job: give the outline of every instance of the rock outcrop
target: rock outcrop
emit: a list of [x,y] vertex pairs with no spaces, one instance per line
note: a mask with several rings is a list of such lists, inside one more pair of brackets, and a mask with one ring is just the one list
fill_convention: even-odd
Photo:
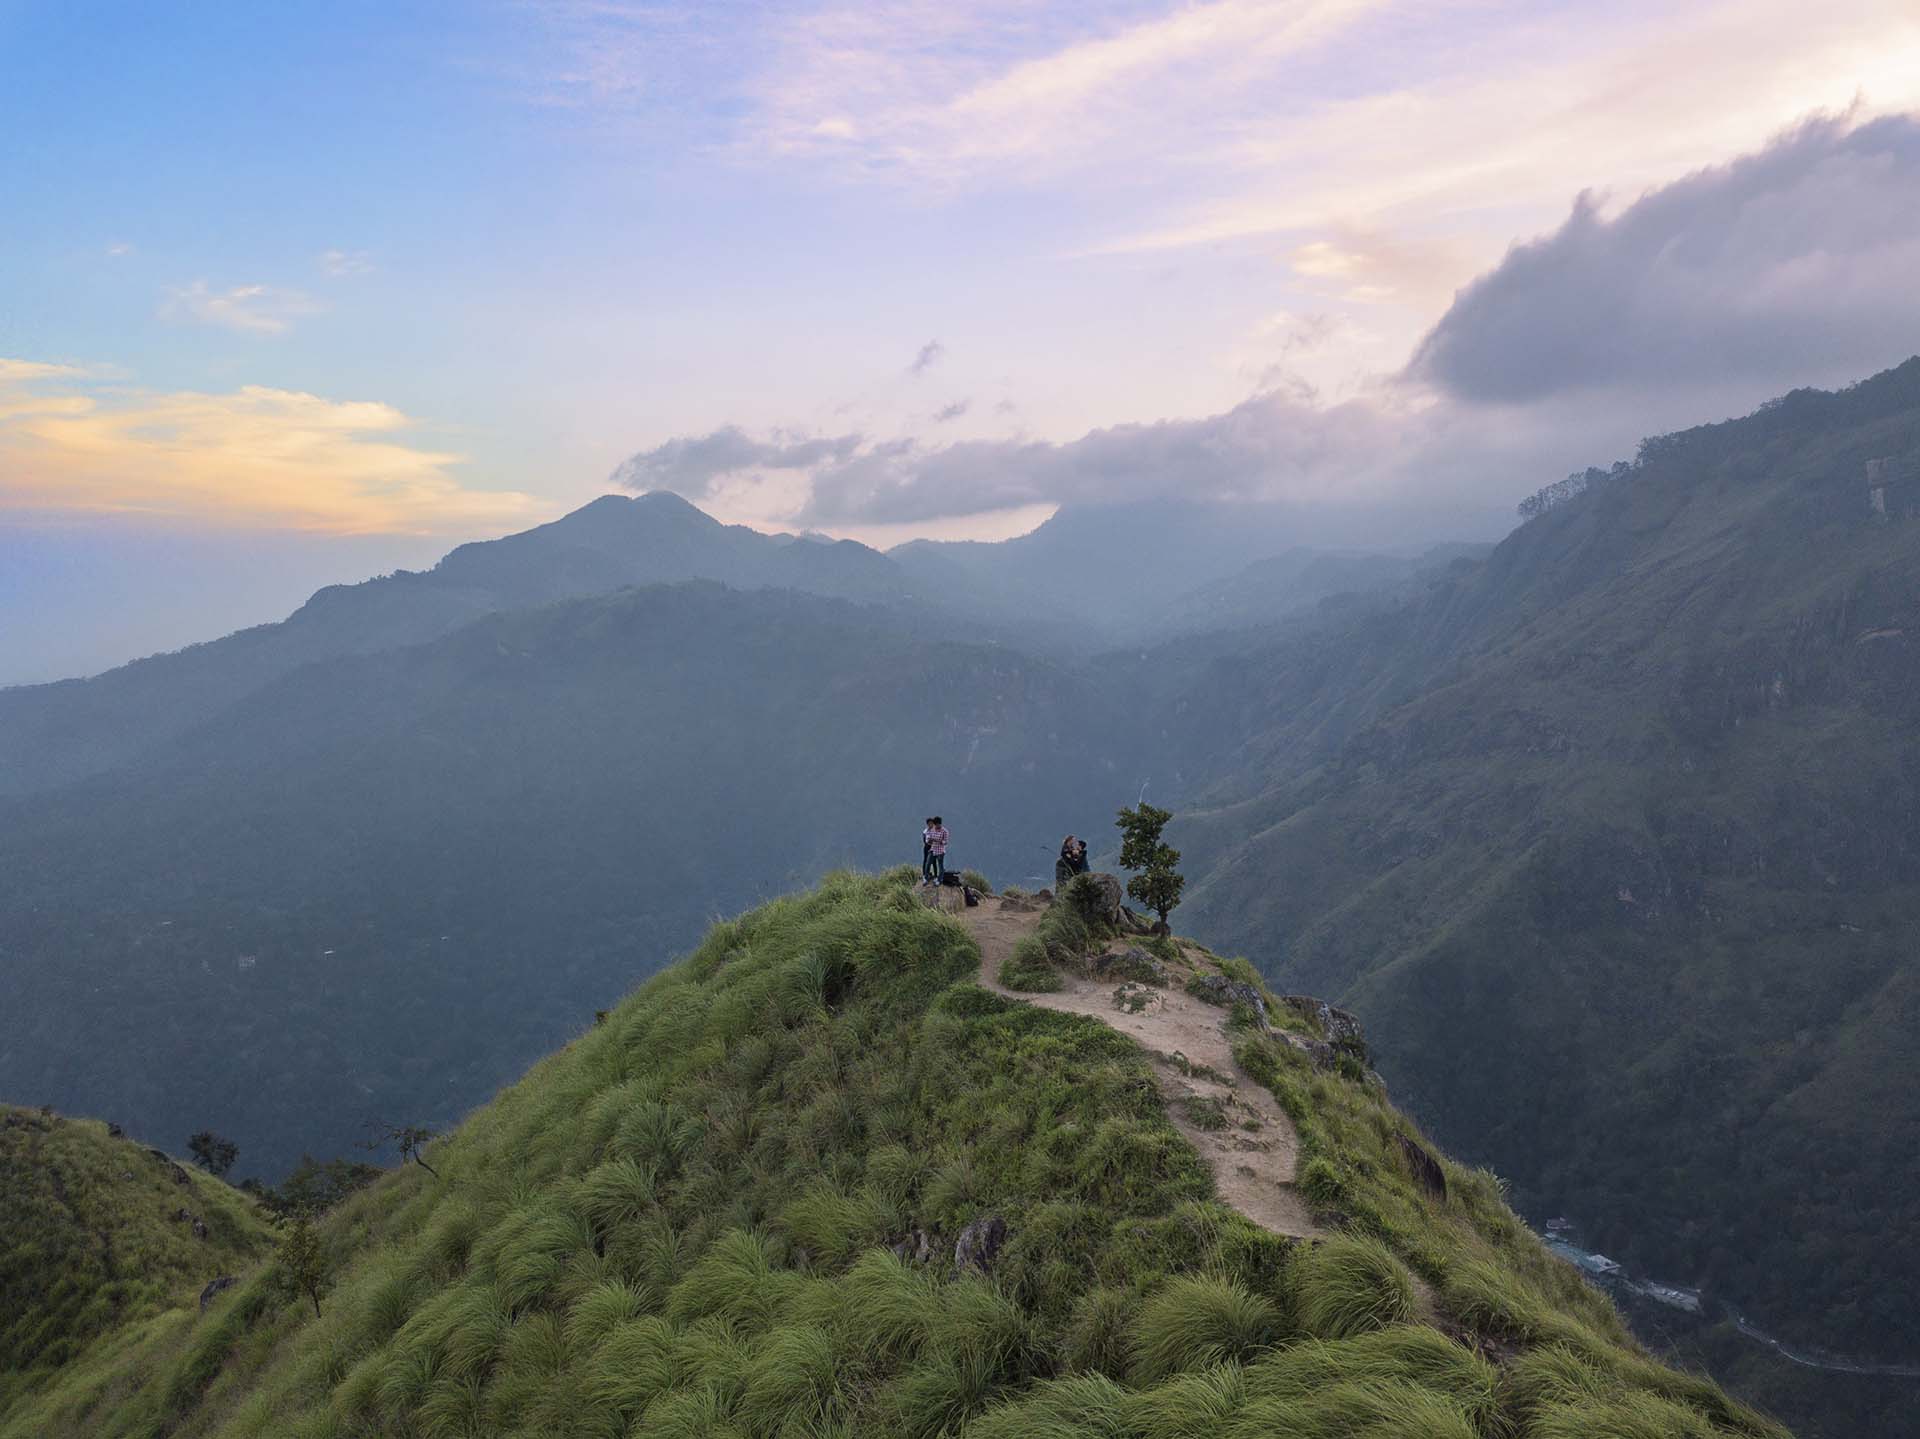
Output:
[[[1262,1034],[1275,1034],[1269,1017],[1265,1000],[1257,987],[1246,982],[1234,980],[1223,974],[1208,974],[1194,979],[1190,991],[1206,1001],[1226,1007],[1242,1003],[1251,1011]],[[1285,1035],[1291,1042],[1296,1036]]]
[[975,1269],[982,1273],[989,1273],[997,1256],[1005,1246],[1009,1231],[1004,1219],[996,1215],[976,1219],[962,1230],[955,1247],[954,1266],[955,1277],[961,1276],[969,1269]]

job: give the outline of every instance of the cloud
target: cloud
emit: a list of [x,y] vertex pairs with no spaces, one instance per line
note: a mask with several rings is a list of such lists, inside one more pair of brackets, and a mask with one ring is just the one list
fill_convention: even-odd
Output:
[[778,435],[766,441],[755,440],[738,426],[728,426],[704,436],[673,439],[654,449],[633,456],[616,469],[612,478],[615,485],[643,492],[665,489],[689,496],[708,493],[718,479],[747,472],[787,470],[809,470],[826,463],[845,463],[863,443],[858,435],[789,439]]
[[1515,403],[1594,386],[1670,386],[1747,379],[1787,386],[1854,378],[1897,361],[1920,347],[1920,118],[1903,115],[1852,127],[1843,116],[1811,120],[1758,153],[1655,189],[1609,221],[1592,195],[1582,195],[1559,231],[1513,249],[1502,263],[1463,290],[1417,348],[1410,372],[1461,399]]
[[[710,463],[672,467],[680,492],[696,502],[717,503],[737,516],[836,529],[995,513],[1035,505],[1098,504],[1176,497],[1202,503],[1269,503],[1324,517],[1375,512],[1385,503],[1428,515],[1448,506],[1485,515],[1502,513],[1543,474],[1565,473],[1559,450],[1579,443],[1580,427],[1561,414],[1521,417],[1491,429],[1464,407],[1425,405],[1420,397],[1389,389],[1330,407],[1285,388],[1256,395],[1218,416],[1104,427],[1068,443],[988,439],[933,445],[912,438],[838,437],[797,462],[802,447],[793,442],[757,446],[735,430],[668,444],[621,466],[615,480],[632,485],[634,472],[655,473],[661,453],[702,453]],[[760,468],[765,453],[785,461],[778,475]]]
[[229,393],[159,392],[97,383],[78,367],[0,359],[0,510],[140,514],[344,534],[461,531],[534,518],[537,504],[524,494],[465,489],[451,472],[460,457],[419,446],[407,437],[415,422],[389,404],[341,400],[251,385]]
[[371,272],[374,267],[367,251],[348,251],[330,247],[318,256],[316,262],[321,271],[329,277],[342,278],[364,275]]
[[947,353],[944,345],[935,338],[922,346],[908,368],[908,374],[914,376],[921,375],[942,359]]
[[65,364],[19,360],[0,357],[0,390],[11,384],[24,384],[30,381],[59,378],[74,379],[85,378],[90,372],[88,367]]
[[967,414],[970,408],[970,400],[962,399],[943,406],[934,413],[933,418],[936,423],[946,423],[960,418]]
[[1219,133],[1209,154],[1216,195],[1097,248],[1110,252],[1153,250],[1358,228],[1407,244],[1440,228],[1478,241],[1529,208],[1554,204],[1583,183],[1655,186],[1760,144],[1790,118],[1857,102],[1870,114],[1897,113],[1920,104],[1920,19],[1909,0],[1849,0],[1812,10],[1798,0],[1725,0],[1681,10],[1591,7],[1580,13],[1504,2],[1505,23],[1445,36],[1415,82],[1357,56],[1343,94],[1312,94],[1304,105],[1270,107]]
[[122,241],[110,243],[106,246],[104,253],[111,258],[120,258],[132,254],[135,248],[131,243]]
[[251,334],[274,335],[286,332],[295,320],[320,312],[323,307],[300,291],[255,284],[238,286],[215,292],[203,281],[196,280],[189,285],[169,288],[160,310],[161,319],[203,324]]
[[[1370,339],[1339,309],[1276,310],[1253,323],[1245,342],[1245,371],[1258,392],[1218,414],[1097,428],[1065,443],[1016,438],[949,442],[861,433],[755,439],[738,426],[667,443],[627,467],[671,472],[683,492],[743,519],[835,529],[905,525],[1051,505],[1175,498],[1282,506],[1326,542],[1336,532],[1407,537],[1416,519],[1455,532],[1493,533],[1515,499],[1570,470],[1630,455],[1640,438],[1744,410],[1795,386],[1853,381],[1908,357],[1920,340],[1920,117],[1827,117],[1808,122],[1751,155],[1656,188],[1611,219],[1586,195],[1555,234],[1518,248],[1464,288],[1407,361],[1400,348],[1338,390],[1317,389],[1298,367]],[[1420,257],[1356,229],[1325,245],[1297,247],[1288,263],[1336,286],[1420,265]]]
[[872,4],[812,6],[776,25],[770,51],[749,91],[755,104],[744,148],[781,157],[806,156],[865,177],[944,189],[969,183],[1022,183],[1122,154],[1136,167],[1149,157],[1193,159],[1194,145],[1271,99],[1260,86],[1284,60],[1298,57],[1388,5],[1388,0],[1203,0],[1199,3],[1132,5],[1119,17],[1069,6],[1037,7],[1014,0],[951,4],[927,0],[876,0]]

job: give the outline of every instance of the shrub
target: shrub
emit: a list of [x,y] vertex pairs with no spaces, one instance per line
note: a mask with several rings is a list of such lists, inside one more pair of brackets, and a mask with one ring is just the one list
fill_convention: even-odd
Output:
[[1059,909],[1092,929],[1103,929],[1107,920],[1106,901],[1102,888],[1092,874],[1082,874],[1071,879],[1059,891],[1052,909]]
[[1505,1393],[1511,1409],[1522,1418],[1529,1418],[1547,1408],[1601,1399],[1618,1390],[1619,1382],[1562,1345],[1536,1347],[1518,1357],[1505,1375]]
[[1716,1431],[1704,1416],[1693,1410],[1649,1394],[1629,1391],[1608,1399],[1588,1399],[1547,1408],[1536,1415],[1528,1428],[1529,1439],[1715,1439]]
[[[1232,1422],[1247,1403],[1246,1368],[1230,1362],[1196,1373],[1179,1376],[1143,1394],[1134,1405],[1132,1434],[1152,1435],[1154,1439],[1215,1439],[1234,1430]],[[1271,1431],[1275,1434],[1298,1431]]]
[[1041,940],[1034,935],[1024,935],[1017,941],[1011,953],[1001,966],[997,977],[1000,984],[1006,988],[1021,992],[1054,992],[1063,988],[1062,981]]
[[1380,1241],[1356,1236],[1338,1236],[1311,1246],[1301,1253],[1290,1270],[1299,1317],[1304,1327],[1316,1337],[1334,1339],[1347,1337],[1411,1319],[1415,1307],[1411,1277],[1403,1264]]
[[827,1334],[814,1328],[780,1328],[767,1335],[748,1369],[739,1414],[748,1432],[756,1435],[816,1434],[840,1418],[845,1401],[839,1391],[837,1359]]
[[847,1337],[850,1348],[875,1363],[913,1359],[925,1342],[937,1307],[937,1288],[930,1276],[910,1269],[887,1250],[873,1249],[861,1255],[835,1289],[836,1321]]
[[1120,1376],[1126,1372],[1131,1354],[1132,1336],[1141,1301],[1135,1290],[1125,1287],[1099,1287],[1085,1293],[1077,1303],[1063,1341],[1062,1352],[1065,1365],[1072,1372],[1098,1372]]
[[1243,1363],[1281,1336],[1281,1317],[1273,1302],[1252,1294],[1233,1281],[1206,1277],[1178,1277],[1170,1280],[1145,1303],[1135,1324],[1131,1344],[1131,1373],[1137,1381],[1151,1385],[1174,1374],[1196,1370],[1229,1361]]
[[1119,1436],[1136,1432],[1127,1417],[1136,1404],[1132,1395],[1102,1374],[1091,1374],[1053,1381],[1039,1386],[1017,1402],[995,1408],[965,1430],[969,1439],[1064,1439],[1068,1436]]
[[971,869],[963,869],[960,873],[960,879],[964,885],[982,894],[991,894],[993,891],[990,883],[979,871]]

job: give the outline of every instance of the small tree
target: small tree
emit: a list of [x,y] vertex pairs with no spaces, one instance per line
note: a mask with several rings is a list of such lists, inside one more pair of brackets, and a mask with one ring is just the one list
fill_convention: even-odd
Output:
[[200,1130],[189,1137],[189,1151],[194,1160],[216,1177],[223,1177],[228,1173],[237,1159],[238,1147],[236,1143],[210,1130]]
[[397,1148],[403,1165],[410,1161],[417,1164],[438,1179],[438,1173],[423,1157],[424,1146],[437,1137],[436,1131],[423,1126],[396,1126],[376,1123],[374,1137],[361,1147],[375,1152],[390,1143]]
[[1137,806],[1120,809],[1116,823],[1123,836],[1120,863],[1126,869],[1139,871],[1127,880],[1128,895],[1156,912],[1164,930],[1170,911],[1179,904],[1185,878],[1175,869],[1181,853],[1165,844],[1160,836],[1172,813],[1142,801]]
[[301,1212],[296,1214],[287,1225],[279,1246],[278,1256],[286,1283],[297,1293],[311,1300],[317,1318],[321,1315],[320,1298],[327,1286],[328,1264],[324,1246],[309,1214]]

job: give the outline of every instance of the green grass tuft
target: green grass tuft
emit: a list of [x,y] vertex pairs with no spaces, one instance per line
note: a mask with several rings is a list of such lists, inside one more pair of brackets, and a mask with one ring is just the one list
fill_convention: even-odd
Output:
[[1143,1305],[1133,1329],[1131,1374],[1137,1381],[1151,1385],[1171,1376],[1229,1362],[1244,1364],[1281,1337],[1282,1317],[1276,1305],[1232,1282],[1205,1277],[1171,1279]]
[[1062,981],[1045,945],[1035,935],[1025,935],[1018,940],[1008,958],[1002,962],[997,977],[999,983],[1006,988],[1022,992],[1054,992],[1063,988]]
[[1304,1248],[1290,1270],[1297,1312],[1304,1329],[1322,1339],[1343,1339],[1413,1318],[1414,1296],[1411,1277],[1397,1257],[1381,1241],[1357,1236],[1338,1236]]

